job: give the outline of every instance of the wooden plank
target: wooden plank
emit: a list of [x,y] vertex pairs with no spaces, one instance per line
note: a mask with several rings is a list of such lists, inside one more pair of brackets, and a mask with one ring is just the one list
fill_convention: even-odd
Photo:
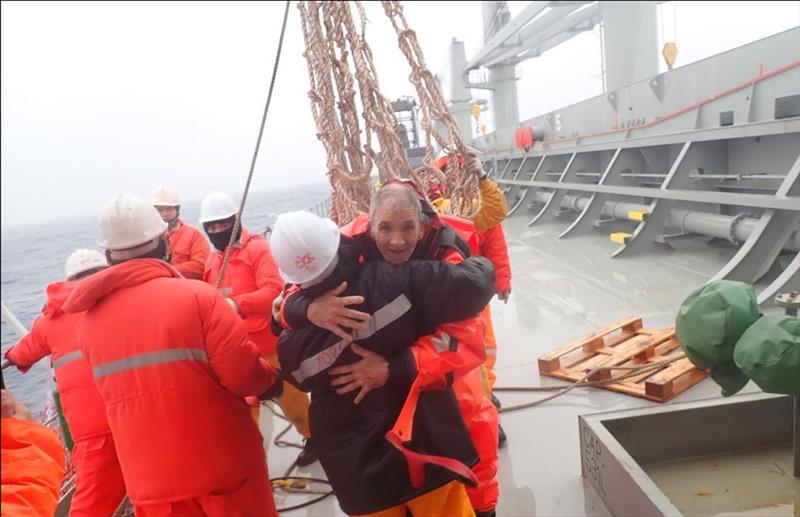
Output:
[[[650,335],[638,336],[610,350],[609,358],[595,358],[591,364],[587,363],[581,365],[581,367],[587,370],[599,366],[618,366],[630,360],[637,358],[642,361],[646,361],[655,355],[655,347],[668,340],[675,334],[673,329],[667,328],[653,333]],[[597,379],[610,377],[612,372],[609,370],[598,372]]]
[[638,397],[642,398],[646,398],[644,387],[640,385],[633,384],[622,382],[618,382],[605,385],[604,384],[604,388],[612,391],[619,392],[624,394]]
[[633,333],[637,330],[642,328],[641,318],[631,317],[619,320],[596,331],[582,337],[574,340],[538,358],[539,369],[540,373],[547,373],[561,368],[561,358],[566,355],[580,348],[589,354],[594,349],[605,345],[604,337],[613,332],[620,330],[627,331]]
[[671,382],[692,369],[697,368],[688,360],[690,359],[684,357],[684,358],[677,361],[671,364],[666,368],[662,370],[648,381],[653,384],[665,384]]
[[662,401],[666,401],[681,393],[707,377],[707,371],[697,368],[690,362],[688,358],[684,358],[677,361],[661,372],[657,375],[652,377],[645,382],[645,391],[647,395],[657,398]]
[[[637,336],[616,347],[610,355],[599,354],[579,365],[580,369],[585,372],[601,366],[615,366],[624,362],[635,356],[645,352],[651,347],[651,336]],[[609,378],[611,374],[609,370],[603,370],[592,375],[591,380],[597,380]]]

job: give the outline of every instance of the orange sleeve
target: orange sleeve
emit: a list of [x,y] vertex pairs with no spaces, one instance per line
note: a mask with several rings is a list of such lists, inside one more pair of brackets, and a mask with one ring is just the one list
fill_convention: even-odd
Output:
[[291,296],[293,296],[300,291],[300,287],[295,284],[293,284],[288,286],[285,293],[280,305],[279,313],[278,318],[278,323],[282,328],[291,330],[293,328],[289,324],[285,315],[285,309],[287,302]]
[[507,245],[502,225],[499,224],[482,233],[483,240],[481,248],[481,254],[490,260],[495,267],[496,281],[496,288],[497,292],[505,292],[511,290],[511,268]]
[[496,182],[488,178],[483,178],[479,183],[482,204],[480,212],[474,217],[474,221],[476,228],[480,233],[499,224],[506,218],[508,211],[505,195],[500,189]]
[[57,435],[51,430],[35,422],[14,418],[2,418],[2,467],[0,471],[2,478],[2,515],[37,516],[54,515],[59,498],[60,490],[64,475],[63,449]]
[[174,266],[176,270],[180,272],[185,278],[203,280],[205,264],[209,253],[209,244],[200,232],[192,227],[193,231],[189,243],[189,260]]
[[[440,325],[434,334],[423,336],[412,345],[411,350],[417,365],[419,380],[425,389],[440,389],[448,385],[448,374],[452,374],[450,380],[477,367],[485,361],[484,335],[485,329],[484,324],[480,317],[475,317],[459,322]],[[463,257],[456,251],[450,249],[443,258],[444,262],[459,263],[463,261]]]
[[249,339],[241,318],[229,309],[223,296],[217,292],[212,287],[201,284],[203,289],[208,289],[212,291],[197,293],[203,309],[201,314],[208,356],[209,364],[227,391],[237,396],[260,395],[273,385],[276,376],[273,368],[261,358],[259,348]]
[[5,357],[19,368],[24,374],[35,363],[52,353],[44,333],[41,328],[43,324],[43,320],[44,316],[39,316],[34,322],[30,332],[23,337],[10,349],[6,352]]
[[485,359],[484,335],[485,329],[483,321],[479,316],[460,322],[440,325],[434,334],[421,337],[411,348],[418,370],[418,380],[425,389],[442,389],[452,382],[453,378],[468,372],[482,364]]
[[252,262],[257,289],[247,293],[243,293],[232,297],[238,306],[242,317],[247,317],[254,314],[259,314],[268,317],[272,311],[272,304],[283,288],[283,282],[276,263],[270,252],[268,244],[262,239],[250,241],[248,253],[252,258]]

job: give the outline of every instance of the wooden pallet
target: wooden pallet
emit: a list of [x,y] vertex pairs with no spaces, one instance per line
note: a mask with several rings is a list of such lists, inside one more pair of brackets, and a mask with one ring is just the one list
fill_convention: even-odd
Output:
[[[708,371],[697,368],[686,358],[675,337],[674,326],[658,330],[643,329],[641,318],[633,317],[620,320],[583,337],[572,341],[538,358],[539,374],[571,381],[579,381],[591,370],[599,366],[628,366],[643,365],[679,356],[681,359],[657,369],[648,371],[636,376],[601,386],[607,389],[660,402],[668,401],[708,376]],[[595,373],[589,380],[600,380],[627,373],[625,370],[602,370]]]

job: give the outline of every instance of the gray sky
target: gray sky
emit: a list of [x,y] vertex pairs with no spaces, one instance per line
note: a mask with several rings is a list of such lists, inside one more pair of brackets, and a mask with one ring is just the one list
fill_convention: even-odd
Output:
[[[2,225],[6,226],[96,213],[115,195],[123,192],[145,197],[160,183],[176,188],[184,199],[197,200],[214,188],[239,194],[244,184],[266,94],[283,8],[283,2],[78,2],[2,2]],[[252,189],[259,190],[324,181],[325,155],[316,135],[307,97],[308,83],[297,9],[292,7],[273,101]],[[800,2],[670,2],[659,6],[666,38],[677,40],[679,66],[800,24]],[[520,117],[525,118],[601,93],[599,36],[597,30],[579,35],[557,49],[519,66]],[[430,68],[438,74],[445,62],[448,43],[453,36],[464,40],[468,57],[479,49],[482,27],[480,2],[407,2],[406,19],[417,32]],[[389,98],[413,94],[404,57],[397,47],[395,36],[378,3],[367,3],[371,22],[366,35],[373,49],[383,92]],[[528,2],[509,2],[513,16]],[[490,111],[482,121],[492,124]]]

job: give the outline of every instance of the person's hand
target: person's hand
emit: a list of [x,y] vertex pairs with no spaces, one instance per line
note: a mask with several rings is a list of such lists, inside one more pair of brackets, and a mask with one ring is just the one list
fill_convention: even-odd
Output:
[[498,291],[497,294],[498,299],[502,301],[507,304],[509,297],[510,297],[511,289],[509,288],[508,290],[504,291]]
[[362,304],[365,299],[361,296],[339,296],[347,288],[347,282],[344,282],[337,287],[316,298],[309,306],[307,310],[307,319],[316,326],[331,332],[348,342],[352,340],[351,336],[344,328],[352,330],[362,330],[366,328],[366,321],[370,318],[370,314],[347,308],[348,306]]
[[227,303],[229,304],[234,311],[238,314],[240,311],[238,304],[231,298],[226,298]]
[[354,401],[355,404],[359,404],[369,392],[385,385],[389,376],[388,362],[379,355],[353,343],[352,350],[364,359],[349,365],[332,368],[329,375],[334,376],[331,382],[332,386],[336,388],[336,392],[341,395],[360,389]]
[[485,177],[485,175],[481,161],[476,157],[470,155],[465,161],[465,170],[470,174],[472,174],[479,178]]
[[2,414],[2,418],[15,418],[33,421],[35,421],[30,411],[23,405],[6,389],[1,390],[2,396],[1,402],[2,408],[1,410]]
[[467,152],[465,158],[464,166],[464,170],[470,174],[475,175],[478,179],[482,179],[486,177],[481,160],[477,156],[477,151],[471,148],[467,148]]

